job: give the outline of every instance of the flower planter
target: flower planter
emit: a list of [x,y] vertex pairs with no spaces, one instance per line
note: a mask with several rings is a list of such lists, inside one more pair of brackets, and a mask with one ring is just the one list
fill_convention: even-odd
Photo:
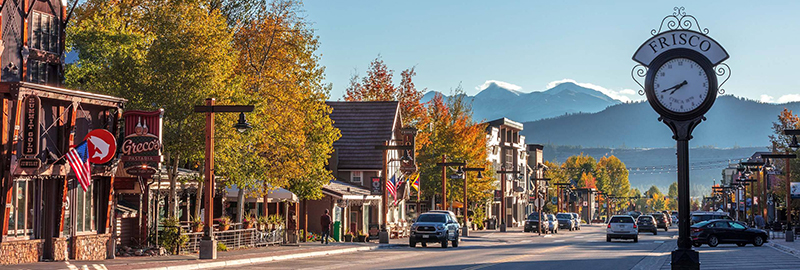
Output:
[[194,233],[202,232],[204,227],[201,223],[200,225],[194,225],[192,228]]
[[353,240],[353,236],[351,235],[344,235],[344,242],[352,242]]
[[227,231],[230,227],[230,225],[228,224],[224,225],[220,225],[219,227],[219,231]]
[[367,236],[365,235],[361,235],[357,236],[356,242],[367,242]]
[[250,229],[252,226],[253,225],[249,222],[245,222],[241,224],[243,224],[243,229]]

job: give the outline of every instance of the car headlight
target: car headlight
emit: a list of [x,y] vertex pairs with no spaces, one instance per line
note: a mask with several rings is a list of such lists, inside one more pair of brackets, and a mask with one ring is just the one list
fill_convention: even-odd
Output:
[[443,230],[444,228],[444,226],[442,225],[438,225],[436,226],[437,230]]
[[417,229],[417,225],[412,225],[410,229],[412,231],[416,231]]

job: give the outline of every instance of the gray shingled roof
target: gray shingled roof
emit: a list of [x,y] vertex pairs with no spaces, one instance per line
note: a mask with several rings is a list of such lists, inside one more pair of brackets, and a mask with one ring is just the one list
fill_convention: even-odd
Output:
[[331,180],[327,185],[323,186],[323,191],[332,193],[340,197],[344,195],[357,195],[366,196],[370,195],[370,190],[362,187],[343,182],[335,180]]
[[341,138],[332,144],[338,154],[338,169],[363,169],[378,170],[382,169],[382,150],[376,150],[374,146],[381,145],[392,138],[392,132],[396,125],[400,125],[399,103],[395,101],[377,102],[325,102],[333,108],[330,118],[334,121],[333,125],[341,131]]

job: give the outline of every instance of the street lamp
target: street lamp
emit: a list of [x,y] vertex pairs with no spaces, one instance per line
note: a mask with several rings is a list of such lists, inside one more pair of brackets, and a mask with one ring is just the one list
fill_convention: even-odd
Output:
[[464,228],[462,231],[462,236],[466,237],[469,236],[469,222],[468,218],[467,191],[468,180],[465,172],[474,171],[478,172],[477,178],[479,179],[483,178],[482,173],[486,168],[478,167],[473,168],[467,167],[459,167],[458,174],[463,176],[464,181],[463,194],[464,192],[463,204],[464,224]]
[[[454,166],[462,167],[467,165],[465,162],[447,162],[447,158],[446,155],[442,155],[442,162],[435,165],[442,167],[442,195],[442,210],[447,210],[447,200],[446,173],[447,167]],[[463,174],[463,171],[460,173]]]
[[217,255],[216,251],[217,245],[213,232],[213,223],[214,173],[214,135],[215,131],[214,120],[215,113],[230,112],[239,112],[240,114],[238,123],[233,126],[240,132],[244,132],[251,127],[245,118],[244,112],[251,112],[255,109],[253,105],[246,105],[242,106],[232,105],[215,105],[215,98],[207,98],[205,106],[195,106],[194,113],[206,113],[205,146],[205,167],[204,165],[205,177],[204,183],[205,191],[205,233],[200,244],[199,259],[216,259]]
[[[388,166],[389,160],[387,160],[389,150],[399,150],[404,151],[404,155],[399,161],[406,163],[413,162],[413,157],[408,155],[408,151],[414,150],[414,146],[410,144],[398,145],[389,145],[388,140],[381,145],[373,146],[377,150],[383,150],[383,181],[381,189],[382,207],[382,211],[381,215],[383,223],[379,233],[379,243],[384,244],[389,244],[389,234],[387,230],[388,218],[388,202],[386,186],[386,181],[388,181]],[[419,198],[417,201],[417,211],[419,211]],[[394,162],[398,160],[390,160]]]
[[517,170],[506,170],[505,165],[503,165],[500,170],[495,172],[501,175],[501,206],[500,213],[501,211],[500,229],[501,233],[506,231],[506,217],[507,219],[506,212],[506,174],[520,174],[521,172]]
[[[785,179],[786,183],[786,215],[787,221],[786,242],[794,242],[794,234],[791,222],[791,166],[790,159],[797,158],[797,155],[792,153],[793,154],[765,154],[761,155],[762,158],[767,160],[772,159],[784,158],[786,167],[785,169],[786,173]],[[784,134],[793,136],[793,138],[800,134],[800,130],[784,130]],[[770,163],[769,167],[772,168],[773,167]]]

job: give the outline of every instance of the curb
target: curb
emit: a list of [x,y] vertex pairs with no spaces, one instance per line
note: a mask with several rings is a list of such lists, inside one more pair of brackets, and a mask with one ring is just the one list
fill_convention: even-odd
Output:
[[384,247],[376,246],[370,247],[363,247],[349,248],[325,251],[320,251],[304,253],[275,256],[270,256],[254,258],[240,259],[231,260],[200,263],[195,263],[183,265],[151,268],[142,268],[142,270],[160,270],[205,269],[224,267],[228,267],[258,264],[268,262],[302,258],[306,258],[313,257],[330,255],[373,250]]
[[772,248],[784,253],[800,258],[800,251],[796,250],[797,249],[792,248],[779,244],[772,242],[768,242],[770,243],[765,243]]

